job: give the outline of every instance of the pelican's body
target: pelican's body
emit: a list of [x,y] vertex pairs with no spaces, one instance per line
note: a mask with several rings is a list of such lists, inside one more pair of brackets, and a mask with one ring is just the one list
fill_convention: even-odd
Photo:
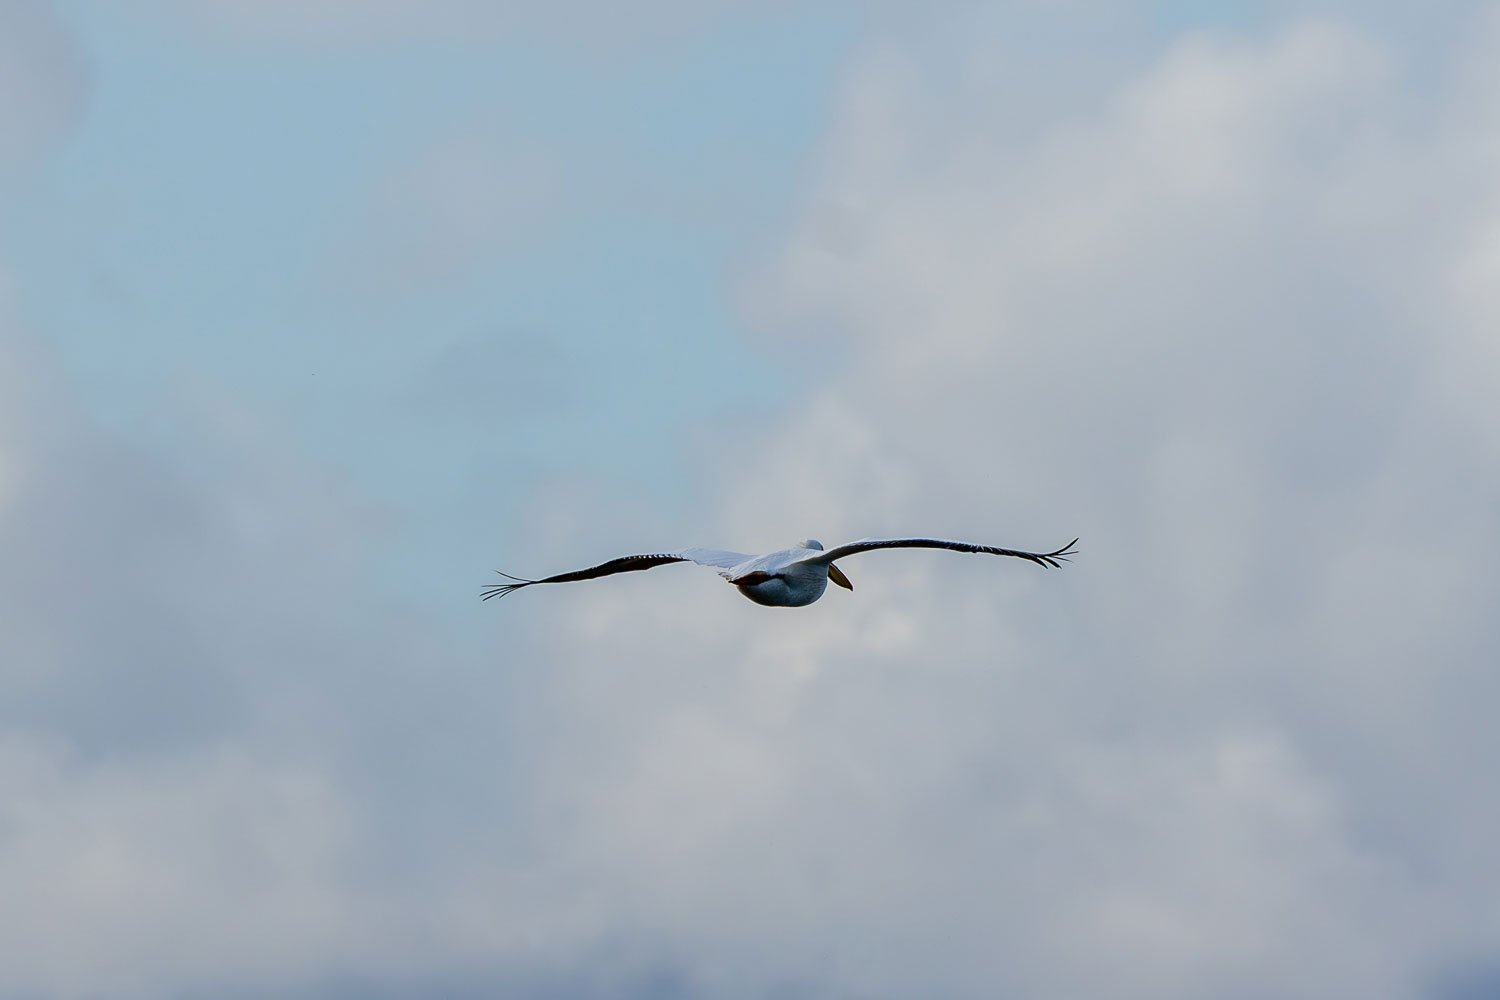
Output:
[[828,584],[830,564],[817,562],[815,557],[822,555],[822,545],[809,539],[801,545],[756,557],[721,572],[748,599],[763,606],[799,607],[814,603],[822,596]]
[[833,561],[852,554],[883,548],[935,548],[1022,558],[1045,567],[1057,567],[1071,555],[1077,540],[1053,552],[1038,553],[931,538],[866,539],[827,550],[816,540],[808,539],[795,546],[758,556],[713,549],[691,548],[671,552],[626,556],[586,569],[532,581],[500,574],[515,582],[485,587],[481,598],[502,597],[517,590],[538,584],[571,582],[648,569],[669,563],[690,562],[714,568],[748,599],[763,606],[800,607],[814,603],[823,595],[830,580],[852,592],[853,586]]

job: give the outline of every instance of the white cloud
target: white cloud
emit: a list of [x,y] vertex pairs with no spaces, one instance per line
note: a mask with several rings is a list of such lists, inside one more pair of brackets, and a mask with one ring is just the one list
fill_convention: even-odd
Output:
[[[1239,995],[1422,995],[1451,963],[1500,949],[1487,904],[1500,876],[1480,845],[1495,828],[1497,795],[1471,768],[1500,749],[1478,699],[1493,697],[1494,508],[1500,485],[1489,457],[1500,436],[1493,412],[1446,395],[1451,371],[1493,377],[1489,307],[1464,299],[1465,322],[1435,330],[1456,305],[1452,282],[1481,273],[1487,226],[1466,211],[1495,197],[1493,160],[1474,148],[1478,105],[1447,81],[1421,103],[1404,88],[1402,57],[1344,24],[1305,22],[1258,43],[1212,34],[1188,38],[1087,112],[1019,136],[999,102],[962,68],[985,59],[992,40],[978,33],[937,68],[891,45],[852,71],[796,236],[753,294],[766,327],[836,330],[846,365],[721,474],[723,541],[745,545],[917,529],[1040,546],[1084,535],[1079,561],[1058,575],[956,559],[867,556],[847,567],[859,589],[793,619],[743,608],[710,580],[603,588],[565,598],[585,624],[557,646],[560,758],[591,742],[608,761],[579,755],[564,778],[617,909],[655,929],[711,995],[754,995],[795,983],[818,995]],[[641,657],[624,679],[611,649]],[[1477,59],[1496,52],[1495,36],[1471,41]]]
[[11,735],[0,742],[0,777],[7,791],[0,818],[5,834],[0,864],[9,902],[0,911],[0,932],[7,943],[4,988],[8,994],[160,996],[166,984],[202,981],[252,981],[318,973],[360,939],[359,927],[377,919],[343,876],[357,832],[324,775],[258,762],[231,748],[128,764],[83,765],[44,741]]

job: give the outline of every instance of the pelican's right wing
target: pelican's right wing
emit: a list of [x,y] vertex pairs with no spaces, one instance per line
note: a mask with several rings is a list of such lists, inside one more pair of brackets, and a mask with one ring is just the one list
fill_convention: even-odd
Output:
[[624,556],[584,569],[535,580],[515,577],[497,570],[500,575],[514,582],[489,586],[482,589],[482,600],[506,596],[514,591],[538,584],[575,582],[628,572],[642,571],[662,565],[679,562],[692,562],[697,564],[727,570],[753,557],[744,554],[704,548],[691,548],[673,552]]

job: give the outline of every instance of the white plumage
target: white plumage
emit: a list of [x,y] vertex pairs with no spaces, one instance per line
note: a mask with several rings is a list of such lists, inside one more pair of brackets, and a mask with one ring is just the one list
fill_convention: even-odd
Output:
[[819,600],[830,581],[851,591],[853,587],[834,561],[856,553],[887,548],[930,548],[1022,558],[1044,567],[1057,567],[1073,553],[1076,540],[1053,552],[1039,553],[933,538],[866,538],[827,550],[817,540],[807,539],[796,546],[758,556],[706,548],[690,548],[669,552],[624,556],[589,568],[535,580],[499,574],[512,582],[484,587],[481,600],[506,596],[514,591],[539,584],[572,582],[647,569],[675,562],[690,562],[714,568],[747,598],[765,606],[801,607]]

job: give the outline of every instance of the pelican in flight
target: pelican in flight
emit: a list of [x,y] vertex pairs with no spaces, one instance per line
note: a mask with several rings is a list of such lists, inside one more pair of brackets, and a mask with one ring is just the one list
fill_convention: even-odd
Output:
[[718,573],[750,600],[764,606],[801,607],[819,600],[830,581],[852,592],[854,586],[834,562],[856,553],[889,548],[925,548],[1014,557],[1028,560],[1040,566],[1056,568],[1072,554],[1078,539],[1052,552],[1038,553],[941,539],[923,538],[867,538],[826,550],[820,542],[810,538],[793,547],[758,556],[706,548],[688,548],[673,552],[623,556],[586,569],[530,580],[495,571],[512,582],[488,586],[482,589],[482,600],[509,595],[518,590],[540,584],[572,582],[643,570],[670,563],[689,562],[717,569]]

